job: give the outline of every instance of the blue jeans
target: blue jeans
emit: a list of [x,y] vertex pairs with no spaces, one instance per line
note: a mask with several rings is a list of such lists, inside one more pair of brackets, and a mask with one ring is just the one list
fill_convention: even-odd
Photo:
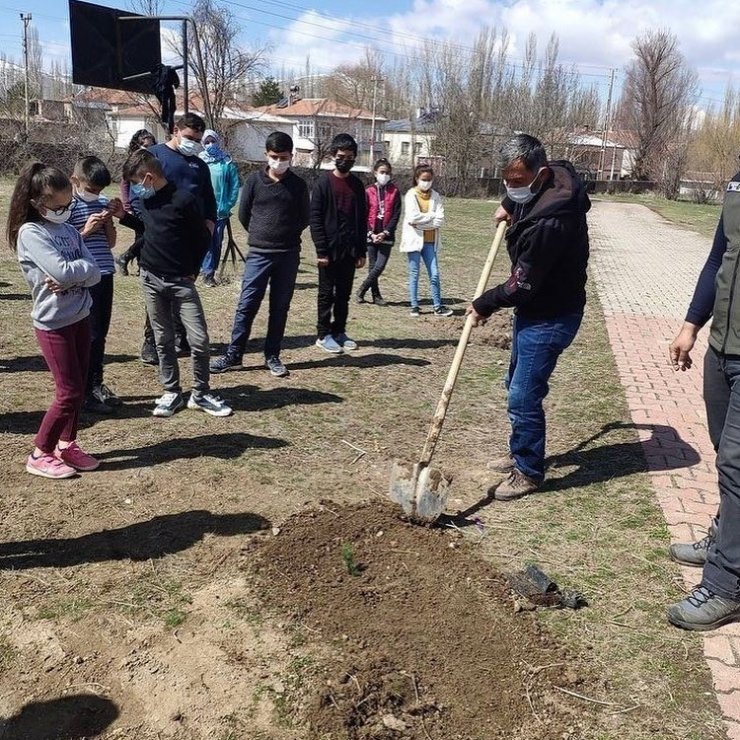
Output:
[[214,230],[209,247],[204,257],[201,267],[201,274],[213,276],[218,268],[220,261],[224,233],[228,219],[220,219],[216,221]]
[[268,325],[264,351],[266,357],[279,357],[290,305],[294,292],[300,259],[299,251],[294,250],[286,252],[262,253],[249,252],[246,259],[241,290],[235,315],[230,345],[226,354],[235,359],[243,356],[251,331],[252,325],[260,307],[269,282],[270,289]]
[[423,259],[429,277],[434,308],[442,305],[440,280],[435,243],[425,242],[421,252],[407,252],[409,271],[408,285],[411,308],[419,308],[418,291],[420,264]]
[[508,391],[508,413],[511,424],[510,450],[518,470],[538,482],[544,480],[544,467],[546,436],[545,418],[542,403],[549,391],[548,382],[556,366],[559,356],[572,342],[581,324],[582,314],[578,313],[551,319],[530,319],[515,314],[513,329],[511,359],[505,385]]

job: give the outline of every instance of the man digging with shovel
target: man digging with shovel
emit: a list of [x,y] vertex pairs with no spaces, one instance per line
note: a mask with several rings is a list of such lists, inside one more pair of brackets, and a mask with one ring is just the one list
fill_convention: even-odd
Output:
[[499,162],[507,194],[494,216],[496,221],[510,221],[505,239],[512,266],[509,280],[482,294],[468,307],[467,313],[473,315],[475,325],[483,324],[494,312],[502,308],[514,308],[511,360],[505,383],[508,393],[508,412],[512,428],[509,444],[509,453],[489,463],[489,469],[509,476],[495,488],[495,500],[508,501],[536,491],[543,483],[546,433],[543,401],[549,390],[548,383],[560,355],[572,342],[580,326],[586,300],[585,290],[589,245],[586,215],[591,205],[584,186],[569,161],[548,162],[545,150],[540,140],[522,133],[508,141],[500,150]]

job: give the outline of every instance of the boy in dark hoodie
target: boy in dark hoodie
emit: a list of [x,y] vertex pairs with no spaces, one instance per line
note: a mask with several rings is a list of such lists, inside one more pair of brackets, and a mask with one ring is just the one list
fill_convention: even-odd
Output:
[[320,177],[313,188],[310,210],[310,233],[316,249],[318,269],[317,334],[316,346],[327,352],[336,354],[357,349],[357,344],[345,334],[355,269],[364,267],[367,250],[367,208],[364,184],[349,172],[354,165],[358,149],[356,141],[348,134],[339,134],[332,140],[330,151],[334,161],[334,169]]
[[542,403],[549,390],[548,383],[560,355],[572,342],[580,326],[586,301],[585,291],[589,245],[586,217],[590,203],[583,184],[569,161],[548,162],[544,147],[536,138],[521,133],[505,144],[500,151],[500,164],[507,193],[495,216],[496,221],[508,220],[510,224],[506,237],[512,269],[508,280],[481,295],[467,310],[479,325],[500,308],[515,308],[510,366],[505,383],[508,391],[508,411],[512,426],[508,454],[489,463],[489,469],[509,475],[495,490],[495,498],[504,502],[537,491],[544,479],[546,426]]

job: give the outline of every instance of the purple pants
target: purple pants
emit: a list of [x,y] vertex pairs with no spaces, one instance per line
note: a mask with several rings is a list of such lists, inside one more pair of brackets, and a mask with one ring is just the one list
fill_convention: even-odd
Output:
[[45,415],[35,439],[35,445],[45,453],[52,453],[60,440],[68,443],[76,440],[79,416],[84,401],[91,343],[91,337],[89,320],[86,316],[83,320],[57,330],[45,330],[35,329],[37,340],[47,365],[52,374],[55,385],[55,398]]

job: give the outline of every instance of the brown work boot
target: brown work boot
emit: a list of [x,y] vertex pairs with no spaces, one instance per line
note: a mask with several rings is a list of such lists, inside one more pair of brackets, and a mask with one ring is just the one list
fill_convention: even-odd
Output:
[[509,453],[499,456],[487,463],[487,469],[499,473],[510,473],[515,467],[515,462],[513,456]]
[[502,482],[495,490],[494,495],[494,499],[500,501],[509,501],[529,494],[537,490],[541,486],[536,481],[523,473],[515,467],[510,473],[507,479]]

